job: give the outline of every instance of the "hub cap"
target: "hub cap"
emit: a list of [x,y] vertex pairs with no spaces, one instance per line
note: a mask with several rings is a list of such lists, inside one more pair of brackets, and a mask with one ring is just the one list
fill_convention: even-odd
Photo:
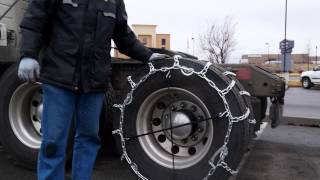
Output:
[[304,87],[308,87],[309,86],[309,82],[308,79],[304,79],[303,81],[303,85]]
[[[186,124],[187,124],[191,123],[191,119],[184,113],[180,112],[172,112],[171,118],[171,123],[170,121],[170,118],[169,118],[166,120],[167,128],[170,128],[170,126],[174,127],[179,126]],[[177,140],[181,140],[186,138],[191,134],[192,130],[192,125],[187,125],[189,126],[185,126],[177,128],[172,130],[173,139]]]

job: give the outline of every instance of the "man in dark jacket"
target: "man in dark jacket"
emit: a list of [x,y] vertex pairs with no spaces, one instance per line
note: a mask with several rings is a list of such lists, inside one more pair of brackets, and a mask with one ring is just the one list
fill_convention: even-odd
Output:
[[[119,50],[123,53],[134,58],[145,62],[153,60],[166,58],[166,55],[154,53],[139,42],[127,24],[127,16],[123,0],[31,0],[21,25],[22,40],[21,45],[21,59],[18,74],[21,79],[28,81],[35,81],[39,78],[43,88],[44,109],[42,119],[42,143],[39,155],[38,166],[38,180],[64,180],[64,172],[65,154],[70,125],[73,118],[76,119],[75,129],[72,176],[72,180],[90,180],[97,153],[100,147],[100,140],[98,135],[99,125],[99,118],[103,102],[104,92],[109,84],[111,73],[111,59],[110,55],[111,45],[111,39],[113,39]],[[43,53],[40,66],[38,60],[41,49]]]

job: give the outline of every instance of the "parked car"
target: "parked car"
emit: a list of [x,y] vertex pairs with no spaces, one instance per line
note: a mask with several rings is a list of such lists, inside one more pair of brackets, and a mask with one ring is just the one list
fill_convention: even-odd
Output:
[[305,89],[309,89],[313,86],[318,85],[320,85],[320,65],[318,66],[317,66],[311,71],[306,71],[301,73],[301,81],[302,85]]

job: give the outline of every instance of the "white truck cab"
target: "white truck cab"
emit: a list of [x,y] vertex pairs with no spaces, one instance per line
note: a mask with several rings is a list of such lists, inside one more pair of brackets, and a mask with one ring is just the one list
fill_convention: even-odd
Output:
[[316,66],[312,71],[308,71],[302,72],[301,77],[302,86],[306,89],[308,89],[315,85],[320,85],[320,65]]

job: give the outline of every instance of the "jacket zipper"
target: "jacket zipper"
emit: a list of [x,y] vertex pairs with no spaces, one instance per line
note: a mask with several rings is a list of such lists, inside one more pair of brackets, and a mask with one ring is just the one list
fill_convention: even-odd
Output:
[[[84,54],[83,49],[84,40],[83,36],[85,29],[85,23],[86,21],[85,16],[86,18],[85,14],[88,9],[89,4],[90,0],[87,0],[86,4],[84,10],[85,8],[85,10],[82,15],[82,24],[80,38],[80,52],[79,59],[78,59],[76,64],[75,75],[74,90],[79,90],[79,82],[81,79],[81,72],[82,74],[81,66],[83,59]],[[77,76],[77,71],[79,74],[79,76]]]

